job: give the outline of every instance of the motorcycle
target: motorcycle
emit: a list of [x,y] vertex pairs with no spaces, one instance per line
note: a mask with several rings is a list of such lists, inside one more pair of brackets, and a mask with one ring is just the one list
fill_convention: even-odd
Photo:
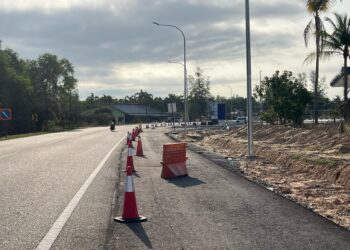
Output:
[[112,133],[115,129],[115,124],[113,123],[111,123],[110,128],[110,129]]

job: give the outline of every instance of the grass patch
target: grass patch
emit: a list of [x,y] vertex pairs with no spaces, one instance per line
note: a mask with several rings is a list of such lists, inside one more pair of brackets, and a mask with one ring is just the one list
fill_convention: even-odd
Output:
[[45,134],[51,133],[53,132],[36,132],[34,133],[19,134],[15,135],[9,135],[6,137],[0,137],[0,141],[7,140],[15,139],[20,138],[22,138],[34,136]]
[[340,162],[339,160],[331,159],[323,159],[325,158],[315,159],[307,158],[303,155],[299,154],[295,154],[290,157],[294,160],[298,160],[300,161],[302,160],[310,164],[323,166],[327,167],[334,168],[338,166]]
[[0,141],[15,139],[19,138],[23,138],[28,137],[41,135],[46,134],[57,133],[67,131],[71,131],[78,128],[69,128],[71,129],[66,129],[64,130],[60,129],[56,129],[48,131],[44,131],[29,133],[22,134],[10,135],[6,136],[8,137],[2,136],[0,136]]
[[310,145],[311,146],[307,146],[305,149],[308,151],[319,151],[319,147],[318,146]]
[[297,160],[302,160],[303,158],[303,156],[299,154],[293,154],[291,157],[292,159]]
[[339,161],[338,160],[330,159],[306,159],[306,161],[310,163],[319,165],[327,167],[334,168],[338,166],[339,165]]
[[349,136],[350,134],[350,124],[346,124],[345,127],[345,131]]

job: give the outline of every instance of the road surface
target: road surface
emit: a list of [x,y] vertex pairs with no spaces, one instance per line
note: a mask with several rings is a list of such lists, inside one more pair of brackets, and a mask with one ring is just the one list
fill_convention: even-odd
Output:
[[188,151],[188,166],[189,176],[169,181],[160,178],[162,145],[172,141],[164,133],[167,128],[145,129],[142,135],[143,148],[146,157],[134,157],[135,168],[139,171],[133,176],[139,213],[148,218],[147,222],[131,224],[114,223],[113,218],[121,215],[123,203],[126,153],[125,140],[126,131],[132,126],[117,126],[117,132],[110,132],[107,127],[85,129],[68,132],[44,135],[0,142],[0,249],[96,249],[350,249],[350,232],[303,208],[217,165],[195,153]]

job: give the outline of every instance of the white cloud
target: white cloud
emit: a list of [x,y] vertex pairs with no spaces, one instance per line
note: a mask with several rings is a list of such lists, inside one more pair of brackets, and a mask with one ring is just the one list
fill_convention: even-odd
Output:
[[[58,0],[54,1],[44,0],[1,0],[0,5],[0,27],[3,46],[12,48],[25,58],[35,58],[46,52],[54,53],[73,62],[79,82],[80,95],[83,99],[92,92],[120,97],[133,94],[141,89],[149,92],[156,96],[165,96],[169,93],[183,94],[183,68],[179,65],[166,63],[170,61],[183,62],[183,43],[181,35],[177,30],[167,27],[158,27],[150,23],[154,21],[177,25],[185,32],[187,45],[188,73],[192,74],[196,65],[202,67],[206,76],[210,76],[212,94],[229,96],[231,86],[234,94],[245,96],[246,90],[244,1],[238,0],[80,0]],[[304,65],[303,61],[307,54],[313,51],[314,47],[311,42],[309,48],[305,48],[302,34],[305,26],[312,16],[308,14],[302,1],[278,0],[250,0],[251,14],[252,60],[252,83],[259,83],[259,72],[269,76],[277,70],[291,70],[296,75],[302,72],[308,73],[314,68],[314,64]],[[321,76],[327,76],[327,83],[338,73],[342,64],[341,58],[334,58],[329,61],[321,62]],[[335,5],[332,11],[346,12],[350,16],[350,1],[344,1]],[[328,89],[330,96],[341,95],[341,89]]]
[[53,0],[55,1],[49,0],[15,0],[17,1],[9,0],[2,0],[0,3],[0,9],[7,11],[17,11],[15,10],[24,11],[46,11],[65,10],[78,7],[89,8],[93,9],[96,8],[109,8],[112,10],[118,10],[118,12],[124,9],[132,8],[135,0],[112,0],[114,1],[106,0]]

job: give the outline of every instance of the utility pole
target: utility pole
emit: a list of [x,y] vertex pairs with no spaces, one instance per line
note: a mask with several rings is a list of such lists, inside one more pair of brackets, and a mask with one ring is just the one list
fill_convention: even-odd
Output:
[[[262,107],[262,100],[260,95],[260,113],[262,113],[263,112]],[[262,71],[260,69],[260,83],[259,87],[261,90],[261,75]]]
[[231,117],[230,115],[232,121],[233,119],[233,104],[232,106],[233,102],[232,104],[233,100],[232,91],[232,87],[230,87],[231,91],[231,101],[230,99],[231,113],[230,111],[231,115],[230,113]]
[[252,125],[253,127],[252,117],[253,119],[252,112],[252,99],[251,95],[252,91],[251,84],[251,58],[250,37],[250,17],[249,4],[249,0],[245,0],[245,6],[246,28],[246,47],[247,79],[247,102],[248,124],[247,132],[248,146],[248,156],[249,158],[254,157],[253,148],[253,132]]

